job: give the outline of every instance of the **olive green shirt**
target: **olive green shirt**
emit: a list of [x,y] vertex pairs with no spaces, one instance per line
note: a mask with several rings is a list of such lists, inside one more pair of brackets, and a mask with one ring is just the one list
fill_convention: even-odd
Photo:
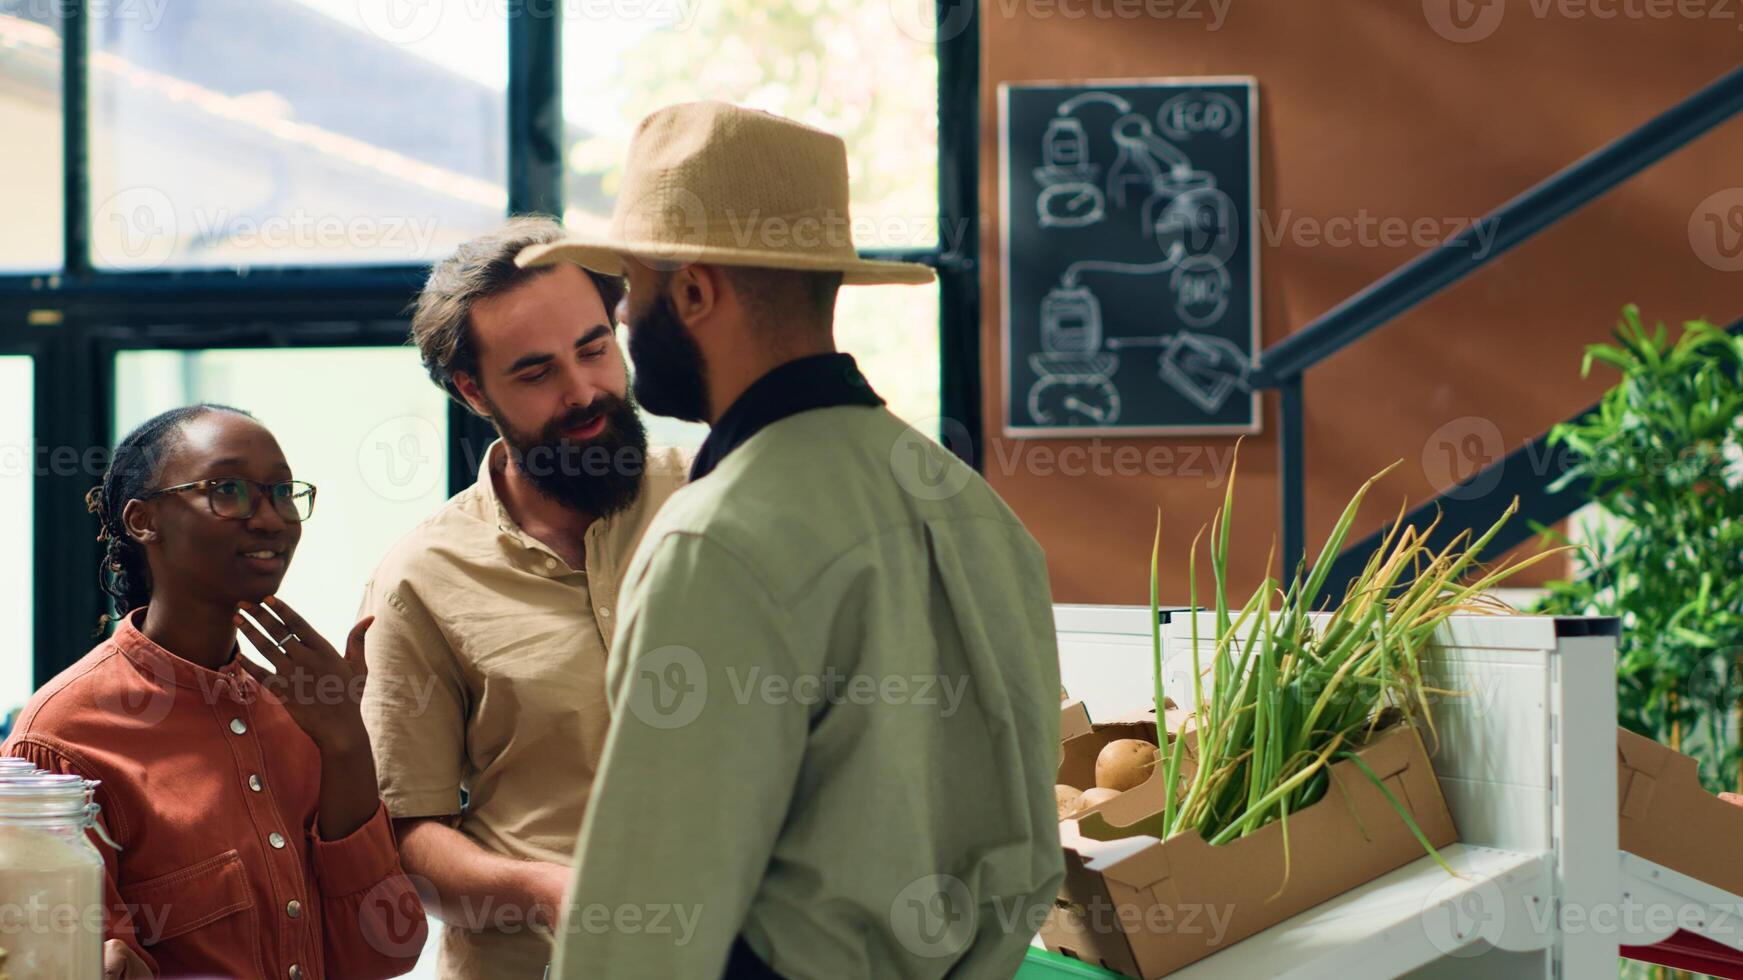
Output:
[[788,415],[761,427],[705,476],[675,493],[651,524],[629,567],[606,674],[613,719],[577,849],[575,877],[550,976],[573,980],[601,977],[718,978],[736,938],[786,978],[1011,977],[1064,876],[1053,793],[1058,752],[1058,661],[1046,568],[1040,547],[978,474],[882,408],[842,404]]

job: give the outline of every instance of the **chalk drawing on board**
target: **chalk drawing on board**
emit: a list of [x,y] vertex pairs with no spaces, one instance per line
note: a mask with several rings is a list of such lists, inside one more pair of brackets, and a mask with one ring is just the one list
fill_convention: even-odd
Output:
[[1104,351],[1100,303],[1091,291],[1077,283],[1068,269],[1068,282],[1050,291],[1043,300],[1040,312],[1041,353],[1030,355],[1029,362],[1037,377],[1030,387],[1027,403],[1031,418],[1038,424],[1106,425],[1118,420],[1121,404],[1119,391],[1111,379],[1119,364],[1119,356]]
[[1016,435],[1092,434],[1097,431],[1257,430],[1257,393],[1248,379],[1257,341],[1253,216],[1256,101],[1251,80],[1213,78],[1051,83],[1001,88],[1003,220],[1006,431]]
[[1121,395],[1111,377],[1118,367],[1119,356],[1105,351],[1092,354],[1039,353],[1030,356],[1030,365],[1039,377],[1030,387],[1027,400],[1028,413],[1037,424],[1053,426],[1080,425],[1106,426],[1116,423],[1120,417]]
[[1089,354],[1101,349],[1102,329],[1100,303],[1090,290],[1069,278],[1066,283],[1051,290],[1043,299],[1040,311],[1041,348],[1048,353]]
[[1236,206],[1229,195],[1217,187],[1214,176],[1200,171],[1192,171],[1183,176],[1171,175],[1159,184],[1143,206],[1140,226],[1166,252],[1178,247],[1187,254],[1213,256],[1221,263],[1227,263],[1235,253],[1240,241],[1240,221]]
[[1030,356],[1030,364],[1039,377],[1032,383],[1027,401],[1032,421],[1044,425],[1056,425],[1066,418],[1074,424],[1110,425],[1119,418],[1120,394],[1111,377],[1120,364],[1117,355],[1103,351],[1103,330],[1100,301],[1080,280],[1083,273],[1098,272],[1157,277],[1175,269],[1185,256],[1178,251],[1154,263],[1125,263],[1085,259],[1067,266],[1060,283],[1044,296],[1039,311],[1040,337],[1043,353]]
[[1175,311],[1186,324],[1196,327],[1208,327],[1220,322],[1229,309],[1232,279],[1224,264],[1213,255],[1191,255],[1182,260],[1173,271],[1170,280],[1170,287],[1176,298]]
[[1120,97],[1105,92],[1086,92],[1060,103],[1042,138],[1042,165],[1032,172],[1042,188],[1035,203],[1041,228],[1081,228],[1099,223],[1106,215],[1105,197],[1097,182],[1101,168],[1089,158],[1089,138],[1082,121],[1071,114],[1082,105],[1108,103],[1125,114],[1131,111],[1131,105]]
[[1098,223],[1105,217],[1105,201],[1101,191],[1095,184],[1087,182],[1068,182],[1044,187],[1037,199],[1038,216],[1041,227],[1084,227]]
[[1157,112],[1158,125],[1168,138],[1185,141],[1199,135],[1212,134],[1227,140],[1240,132],[1243,116],[1239,104],[1226,94],[1199,90],[1184,93],[1166,102]]
[[1140,193],[1148,193],[1164,183],[1171,174],[1174,180],[1185,180],[1192,172],[1191,160],[1177,147],[1156,135],[1147,119],[1137,113],[1128,113],[1115,121],[1111,134],[1118,149],[1114,163],[1110,166],[1106,182],[1108,199],[1118,208],[1126,207],[1127,194],[1132,185],[1137,185]]
[[1152,346],[1162,348],[1158,358],[1158,375],[1161,380],[1207,413],[1217,413],[1235,391],[1252,392],[1249,376],[1252,367],[1247,354],[1233,341],[1220,336],[1182,331],[1175,334],[1151,338],[1111,338],[1106,345],[1112,349]]
[[1090,104],[1108,104],[1123,114],[1129,114],[1134,110],[1130,102],[1117,94],[1098,90],[1092,90],[1077,94],[1059,103],[1058,114],[1069,115],[1082,106]]

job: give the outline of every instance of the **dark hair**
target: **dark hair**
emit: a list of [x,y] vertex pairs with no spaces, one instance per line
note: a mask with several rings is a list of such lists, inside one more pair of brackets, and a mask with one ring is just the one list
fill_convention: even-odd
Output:
[[152,588],[146,558],[141,546],[128,535],[122,515],[128,501],[141,498],[152,489],[164,457],[175,447],[183,424],[208,412],[227,412],[253,419],[252,414],[241,409],[213,403],[202,403],[165,411],[135,428],[116,446],[100,485],[86,493],[87,510],[97,515],[100,527],[97,539],[107,545],[99,570],[99,585],[110,598],[115,615],[104,615],[99,619],[98,633],[102,633],[112,621],[149,602]]
[[[566,235],[562,226],[550,218],[538,216],[516,217],[497,230],[463,243],[452,255],[435,265],[413,306],[411,337],[432,380],[463,406],[470,408],[452,380],[456,371],[477,375],[477,347],[471,331],[470,313],[474,302],[505,293],[554,267],[521,268],[514,263],[517,255],[527,247],[559,241]],[[601,296],[608,323],[615,325],[615,307],[626,291],[621,278],[583,269]]]

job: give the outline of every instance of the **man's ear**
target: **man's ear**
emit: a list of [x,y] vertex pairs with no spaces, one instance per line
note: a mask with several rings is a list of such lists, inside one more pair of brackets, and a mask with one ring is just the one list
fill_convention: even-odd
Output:
[[155,525],[155,513],[144,500],[134,499],[127,502],[122,511],[122,522],[128,536],[139,544],[153,543],[160,539],[160,534]]
[[674,309],[684,323],[692,329],[704,323],[720,309],[726,289],[725,276],[719,267],[693,263],[673,272],[667,284],[667,291]]
[[472,410],[477,414],[487,419],[491,418],[488,404],[485,399],[476,378],[468,372],[458,371],[451,376],[455,387]]

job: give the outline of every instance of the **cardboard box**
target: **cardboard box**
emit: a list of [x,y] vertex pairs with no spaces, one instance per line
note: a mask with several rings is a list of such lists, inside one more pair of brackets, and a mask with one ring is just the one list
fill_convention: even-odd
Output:
[[[1154,708],[1105,723],[1090,725],[1089,730],[1062,741],[1060,762],[1056,782],[1085,791],[1095,786],[1095,762],[1102,749],[1113,741],[1130,738],[1158,744],[1158,734]],[[1165,774],[1159,768],[1142,784],[1105,803],[1084,811],[1079,818],[1088,813],[1109,811],[1116,823],[1130,823],[1160,809],[1163,803],[1162,788]],[[1170,701],[1165,704],[1165,726],[1171,738],[1183,730],[1191,731],[1188,715]],[[1182,764],[1182,773],[1188,775],[1194,771],[1190,740]]]
[[1707,792],[1700,783],[1696,761],[1649,738],[1617,728],[1619,848],[1734,894],[1743,894],[1743,851],[1731,845],[1743,836],[1743,809]]
[[[1215,848],[1191,831],[1162,842],[1144,831],[1159,831],[1160,809],[1133,824],[1114,824],[1108,810],[1060,826],[1068,871],[1061,898],[1039,934],[1048,949],[1134,977],[1162,977],[1342,893],[1425,856],[1425,850],[1378,788],[1350,762],[1333,764],[1331,788],[1320,801],[1290,817],[1287,877],[1281,824],[1274,822],[1250,835]],[[1438,849],[1457,841],[1457,833],[1417,730],[1400,723],[1378,734],[1359,753]]]
[[1062,715],[1060,735],[1062,746],[1065,741],[1092,732],[1092,725],[1086,707],[1082,701],[1074,700],[1062,701],[1061,708]]

